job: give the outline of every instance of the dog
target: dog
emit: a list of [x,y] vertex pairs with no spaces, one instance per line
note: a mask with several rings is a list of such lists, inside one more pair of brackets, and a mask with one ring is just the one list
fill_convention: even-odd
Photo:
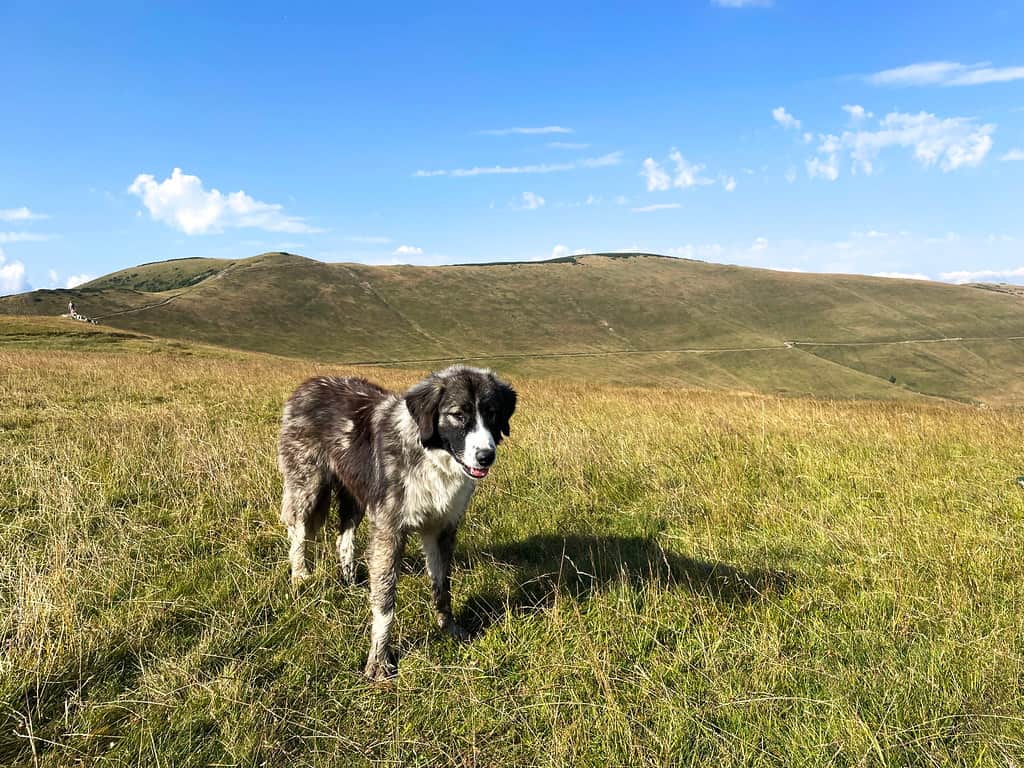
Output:
[[509,422],[517,405],[517,392],[488,369],[455,366],[431,374],[401,395],[360,378],[316,377],[300,385],[284,406],[277,460],[284,479],[281,520],[287,527],[290,540],[289,559],[293,583],[309,578],[313,564],[310,543],[326,520],[333,494],[337,499],[340,521],[336,544],[343,579],[351,584],[355,577],[354,536],[365,513],[371,521],[367,552],[372,620],[370,648],[364,672],[370,679],[381,680],[397,675],[397,664],[389,639],[394,616],[399,563],[409,534],[420,533],[438,626],[457,640],[467,641],[470,635],[452,618],[450,571],[457,529],[477,484],[486,477],[496,457],[496,448],[510,432]]

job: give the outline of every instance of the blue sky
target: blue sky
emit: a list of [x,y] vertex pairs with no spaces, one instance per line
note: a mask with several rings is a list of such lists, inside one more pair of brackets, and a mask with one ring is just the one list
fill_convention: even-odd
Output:
[[538,259],[580,251],[640,250],[772,268],[1024,282],[1024,48],[1024,4],[1013,1],[820,3],[807,0],[702,0],[668,3],[471,4],[424,11],[424,4],[250,3],[51,3],[8,0],[0,4],[0,66],[4,83],[0,127],[0,293],[66,285],[137,263],[190,256],[240,257],[281,249],[328,261],[429,264]]

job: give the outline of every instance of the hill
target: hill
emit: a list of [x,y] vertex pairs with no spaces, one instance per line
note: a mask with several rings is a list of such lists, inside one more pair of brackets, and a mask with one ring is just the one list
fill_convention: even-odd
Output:
[[0,299],[0,313],[57,315],[72,297],[84,312],[115,328],[254,351],[348,363],[378,363],[425,367],[470,358],[531,375],[576,375],[615,383],[675,385],[868,398],[934,396],[996,404],[1024,402],[1024,301],[1012,293],[936,283],[857,276],[788,273],[640,254],[575,256],[548,262],[427,267],[326,264],[291,254],[273,253],[237,261],[187,260],[145,265],[113,274],[71,291],[42,291]]

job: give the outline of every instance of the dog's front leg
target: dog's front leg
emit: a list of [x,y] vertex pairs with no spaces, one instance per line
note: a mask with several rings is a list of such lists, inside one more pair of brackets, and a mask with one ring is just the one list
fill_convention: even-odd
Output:
[[431,579],[433,600],[438,626],[456,639],[464,642],[470,639],[469,633],[453,620],[451,604],[451,581],[450,577],[451,563],[455,544],[456,530],[454,526],[446,526],[439,531],[423,531],[422,542],[428,572]]
[[390,630],[393,622],[397,590],[398,568],[405,541],[404,534],[385,525],[377,525],[371,532],[368,550],[368,564],[370,588],[370,599],[373,618],[369,653],[364,674],[374,680],[386,679],[397,675],[397,662],[390,646]]

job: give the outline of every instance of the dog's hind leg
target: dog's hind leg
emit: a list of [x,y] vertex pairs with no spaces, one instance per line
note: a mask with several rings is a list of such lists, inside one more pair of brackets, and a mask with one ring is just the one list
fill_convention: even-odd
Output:
[[336,546],[343,580],[351,585],[355,580],[355,533],[364,515],[364,509],[344,487],[339,484],[336,487],[339,511],[339,532],[336,539]]
[[288,528],[290,543],[289,558],[293,582],[301,582],[311,575],[313,563],[312,541],[325,522],[330,504],[330,487],[322,473],[318,471],[313,471],[302,477],[286,477],[282,502],[281,519]]

